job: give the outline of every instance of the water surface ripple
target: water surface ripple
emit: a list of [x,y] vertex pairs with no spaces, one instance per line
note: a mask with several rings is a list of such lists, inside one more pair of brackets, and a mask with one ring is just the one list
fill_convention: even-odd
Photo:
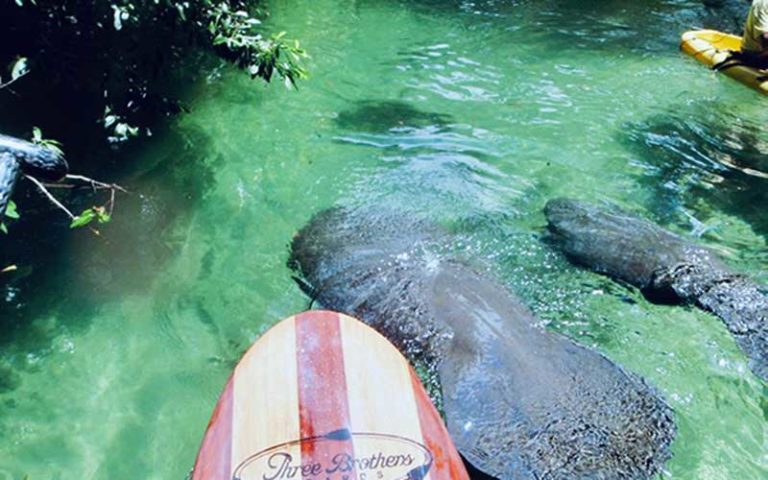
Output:
[[744,2],[521,0],[273,0],[266,27],[298,37],[311,53],[311,78],[296,92],[260,85],[229,69],[201,84],[189,102],[192,109],[131,157],[137,169],[119,181],[143,196],[123,201],[103,241],[83,232],[29,240],[46,261],[26,266],[0,290],[0,479],[183,479],[191,467],[211,410],[232,367],[250,343],[275,321],[308,306],[285,267],[288,241],[315,211],[334,205],[390,205],[434,218],[460,235],[458,249],[483,260],[543,319],[544,325],[596,349],[657,385],[675,409],[679,433],[663,479],[768,479],[768,390],[747,370],[745,360],[719,320],[696,309],[650,305],[638,292],[573,266],[540,242],[545,201],[559,195],[619,205],[718,250],[732,266],[768,284],[766,269],[768,113],[763,99],[730,79],[712,74],[677,51],[680,32],[695,25],[736,30],[747,6]]

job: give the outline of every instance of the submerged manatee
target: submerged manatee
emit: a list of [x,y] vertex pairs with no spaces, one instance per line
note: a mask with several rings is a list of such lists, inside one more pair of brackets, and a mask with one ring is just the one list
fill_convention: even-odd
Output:
[[454,120],[448,115],[439,113],[421,111],[408,103],[396,100],[387,100],[379,101],[370,100],[356,102],[354,108],[340,112],[335,121],[340,128],[371,133],[386,133],[392,129],[405,127],[420,128],[431,126],[445,127]]
[[763,379],[768,381],[768,298],[758,285],[742,275],[733,272],[711,252],[650,222],[619,212],[610,212],[585,203],[567,199],[557,199],[549,201],[545,208],[551,241],[574,261],[597,271],[639,287],[651,300],[692,303],[720,317],[735,338],[738,345],[748,357],[750,366],[754,373]]
[[289,265],[303,276],[304,285],[324,307],[354,315],[372,325],[400,348],[412,361],[429,365],[438,375],[448,428],[460,452],[477,468],[500,479],[624,479],[647,478],[657,472],[670,455],[668,448],[676,432],[670,408],[644,380],[614,364],[604,356],[537,326],[535,317],[500,283],[441,251],[450,241],[448,234],[433,224],[400,215],[334,208],[316,215],[294,238]]

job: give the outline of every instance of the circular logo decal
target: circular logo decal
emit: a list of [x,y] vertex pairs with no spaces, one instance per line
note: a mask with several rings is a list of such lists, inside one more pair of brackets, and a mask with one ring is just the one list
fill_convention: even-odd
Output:
[[356,433],[342,428],[324,435],[305,438],[276,445],[251,455],[240,463],[234,471],[232,480],[420,480],[424,478],[432,465],[433,459],[429,450],[423,445],[411,439],[395,435],[378,433]]

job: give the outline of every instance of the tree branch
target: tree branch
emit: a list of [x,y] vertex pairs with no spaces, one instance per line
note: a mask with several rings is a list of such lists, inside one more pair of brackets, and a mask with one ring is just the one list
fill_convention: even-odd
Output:
[[4,89],[4,88],[8,87],[17,81],[25,76],[29,73],[29,69],[23,73],[9,81],[5,83],[0,83],[0,90]]
[[85,176],[69,174],[65,176],[65,179],[79,181],[83,182],[88,183],[95,189],[105,189],[116,190],[120,191],[124,193],[130,193],[124,188],[117,184],[110,184],[98,181]]
[[35,184],[42,193],[56,206],[67,214],[70,219],[74,220],[76,217],[73,213],[57,200],[46,188],[40,181],[33,177],[25,174],[24,177],[28,180]]

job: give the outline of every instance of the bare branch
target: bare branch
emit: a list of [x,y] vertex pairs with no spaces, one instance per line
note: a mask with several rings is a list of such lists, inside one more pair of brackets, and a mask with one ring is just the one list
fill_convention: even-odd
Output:
[[9,81],[5,83],[0,83],[0,90],[4,89],[4,88],[8,87],[20,79],[27,75],[30,71],[28,70],[23,73]]
[[33,177],[25,174],[24,177],[28,180],[35,184],[42,193],[56,206],[67,214],[70,219],[75,219],[76,217],[73,213],[57,200],[46,188],[40,181]]
[[107,189],[116,190],[120,191],[124,193],[130,193],[124,188],[117,184],[110,184],[98,181],[85,176],[69,174],[65,176],[65,179],[79,181],[83,182],[88,183],[95,189]]
[[115,204],[116,189],[112,189],[111,191],[111,195],[109,203],[109,213],[110,217],[112,216]]

